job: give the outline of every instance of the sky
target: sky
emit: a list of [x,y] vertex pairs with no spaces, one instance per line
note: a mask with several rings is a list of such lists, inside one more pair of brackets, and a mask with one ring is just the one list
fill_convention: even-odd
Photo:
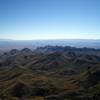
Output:
[[100,39],[100,0],[0,0],[0,39],[10,39],[23,40],[42,39]]

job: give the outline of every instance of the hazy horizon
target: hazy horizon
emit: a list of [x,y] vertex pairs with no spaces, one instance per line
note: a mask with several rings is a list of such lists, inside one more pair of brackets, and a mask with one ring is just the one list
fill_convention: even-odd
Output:
[[46,41],[51,40],[77,40],[75,41],[80,40],[95,40],[93,41],[98,40],[100,40],[100,39],[95,39],[91,38],[91,39],[86,38],[88,39],[82,38],[66,38],[60,39],[62,38],[55,39],[57,38],[52,39],[54,38],[49,39],[45,38],[47,39],[38,39],[40,38],[36,39],[14,39],[4,38],[0,38],[1,42],[3,39],[4,41],[7,40],[11,41],[9,40],[14,41],[35,41],[44,40],[42,41],[48,40]]

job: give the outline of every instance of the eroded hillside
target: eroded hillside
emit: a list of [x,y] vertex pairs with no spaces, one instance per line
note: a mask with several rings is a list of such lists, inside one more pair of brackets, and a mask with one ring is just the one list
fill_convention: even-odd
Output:
[[100,50],[93,49],[83,48],[61,47],[56,47],[49,47],[39,48],[33,51],[27,48],[21,49],[23,50],[18,50],[14,49],[9,52],[0,55],[0,99],[3,100],[99,100],[100,98]]

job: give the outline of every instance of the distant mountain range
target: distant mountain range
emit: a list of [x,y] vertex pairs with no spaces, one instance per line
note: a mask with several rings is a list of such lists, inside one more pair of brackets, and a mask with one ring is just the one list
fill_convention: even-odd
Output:
[[100,40],[95,40],[89,39],[91,40],[87,39],[73,39],[59,40],[25,40],[27,41],[23,40],[24,41],[18,40],[19,41],[15,40],[11,40],[1,39],[0,42],[0,49],[1,51],[5,51],[13,49],[17,48],[16,49],[28,48],[33,49],[34,49],[38,47],[41,47],[49,45],[52,46],[71,46],[81,48],[81,47],[84,48],[82,47],[93,48],[99,48],[100,50]]
[[46,54],[46,53],[59,52],[63,53],[67,53],[71,52],[72,53],[73,52],[78,55],[82,54],[95,55],[100,55],[100,49],[91,48],[83,47],[85,48],[80,48],[68,46],[46,46],[42,47],[39,47],[34,50],[34,51],[38,53],[39,52]]

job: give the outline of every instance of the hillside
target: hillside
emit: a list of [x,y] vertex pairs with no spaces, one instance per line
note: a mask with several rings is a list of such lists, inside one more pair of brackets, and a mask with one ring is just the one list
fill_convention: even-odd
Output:
[[0,99],[3,100],[100,100],[100,51],[99,49],[81,48],[70,47],[50,46],[45,46],[47,47],[42,47],[38,48],[33,51],[27,48],[25,48],[21,50],[14,49],[8,52],[1,54],[0,59]]

